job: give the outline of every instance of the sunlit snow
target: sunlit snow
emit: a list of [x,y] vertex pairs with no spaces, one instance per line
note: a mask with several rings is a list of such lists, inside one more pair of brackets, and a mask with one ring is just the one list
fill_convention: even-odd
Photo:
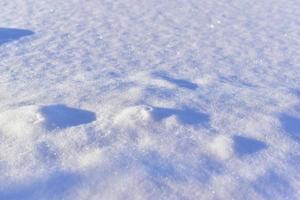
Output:
[[0,200],[81,200],[136,199],[255,200],[266,199],[279,200],[283,199],[300,200],[300,0],[184,0],[66,0],[0,0]]

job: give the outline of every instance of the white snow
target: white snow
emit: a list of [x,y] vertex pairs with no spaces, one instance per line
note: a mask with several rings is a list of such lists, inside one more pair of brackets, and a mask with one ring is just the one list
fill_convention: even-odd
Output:
[[216,137],[215,137],[211,143],[209,143],[210,147],[211,150],[213,154],[223,160],[229,159],[232,155],[233,143],[232,145],[233,141],[229,138],[224,137],[226,136],[221,135]]
[[300,17],[299,0],[234,0],[230,1],[220,0],[201,1],[197,0],[139,0],[70,0],[66,1],[50,0],[0,0],[0,200],[67,199],[85,200],[114,199],[232,199],[236,200],[245,199],[253,200],[262,199],[300,199]]

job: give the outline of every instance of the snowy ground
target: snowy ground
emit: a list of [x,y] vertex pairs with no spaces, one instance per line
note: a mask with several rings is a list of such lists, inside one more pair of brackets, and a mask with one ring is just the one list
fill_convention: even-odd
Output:
[[294,0],[76,0],[0,0],[0,200],[44,199],[96,200],[103,199],[197,199],[217,200],[300,199],[300,0]]

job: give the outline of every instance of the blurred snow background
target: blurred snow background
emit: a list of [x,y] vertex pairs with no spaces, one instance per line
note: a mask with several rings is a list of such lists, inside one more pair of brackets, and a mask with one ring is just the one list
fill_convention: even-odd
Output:
[[300,199],[300,23],[300,0],[185,0],[70,0],[66,1],[50,0],[0,0],[0,200],[29,199],[76,199],[80,200],[117,199],[276,199]]

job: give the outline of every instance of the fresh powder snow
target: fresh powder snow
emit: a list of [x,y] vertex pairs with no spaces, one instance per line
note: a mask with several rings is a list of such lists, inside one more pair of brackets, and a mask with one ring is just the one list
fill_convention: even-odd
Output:
[[0,200],[145,200],[170,200],[300,200],[300,0],[70,0],[0,0]]

